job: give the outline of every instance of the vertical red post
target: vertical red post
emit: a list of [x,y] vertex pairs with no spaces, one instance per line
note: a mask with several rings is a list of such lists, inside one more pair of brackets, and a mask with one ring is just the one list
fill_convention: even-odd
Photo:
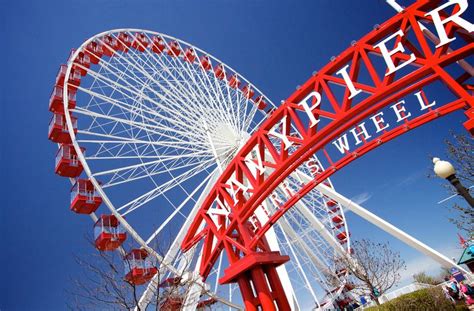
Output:
[[276,311],[273,298],[272,297],[271,289],[266,279],[265,280],[265,275],[263,271],[261,266],[257,266],[250,270],[251,279],[254,285],[257,296],[260,304],[264,310],[272,311]]
[[278,252],[254,252],[243,257],[229,266],[225,271],[224,276],[218,281],[222,284],[235,283],[239,285],[246,310],[256,311],[260,308],[266,311],[274,311],[278,310],[282,311],[291,310],[280,279],[275,268],[289,260],[289,256],[283,256]]

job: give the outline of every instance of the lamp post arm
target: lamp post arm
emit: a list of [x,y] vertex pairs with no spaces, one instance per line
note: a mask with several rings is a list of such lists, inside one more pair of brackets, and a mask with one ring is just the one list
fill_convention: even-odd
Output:
[[465,198],[465,199],[473,209],[474,207],[474,198],[470,195],[469,190],[462,185],[460,181],[454,173],[453,175],[451,175],[446,178],[455,188],[458,193]]

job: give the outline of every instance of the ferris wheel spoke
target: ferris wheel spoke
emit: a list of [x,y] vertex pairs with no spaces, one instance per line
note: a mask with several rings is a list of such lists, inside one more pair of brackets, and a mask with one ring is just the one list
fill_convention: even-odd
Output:
[[[163,189],[167,189],[167,190],[179,185],[179,183],[197,175],[207,169],[201,166],[197,167],[182,174],[177,176],[173,176],[173,178],[168,181],[164,183],[160,184],[160,186],[153,189],[120,207],[116,210],[121,210],[132,205],[135,205],[142,202],[144,200],[148,201],[157,195],[164,193]],[[171,188],[168,187],[171,186]]]
[[134,199],[118,208],[117,207],[117,211],[120,212],[125,209],[127,209],[127,211],[123,213],[125,215],[137,209],[146,204],[152,200],[163,194],[167,191],[177,186],[181,183],[201,173],[205,169],[197,169],[188,172],[172,179],[164,183],[158,187],[153,189],[142,195]]
[[[233,114],[229,113],[228,103],[220,90],[220,88],[214,83],[214,84],[210,81],[209,76],[212,76],[215,82],[216,76],[211,72],[213,71],[203,71],[201,75],[205,76],[208,83],[206,88],[205,89],[209,91],[210,90],[214,91],[213,92],[212,96],[210,96],[210,98],[214,98],[216,99],[218,104],[217,111],[224,111],[223,115],[227,117],[227,121],[231,124],[236,123],[232,121],[232,116],[234,116]],[[190,69],[190,65],[186,65],[188,66],[186,68]],[[173,59],[173,60],[176,64],[176,60]],[[200,81],[203,82],[202,78]],[[202,76],[198,74],[197,76]]]
[[[211,83],[210,86],[212,87],[208,87],[204,88],[209,92],[211,90],[214,92],[209,96],[205,97],[216,98],[217,100],[217,106],[214,105],[215,109],[212,110],[221,113],[216,120],[223,119],[230,124],[235,124],[234,120],[238,115],[228,113],[228,110],[225,99],[219,97],[219,93],[217,91],[215,87],[214,88]],[[190,64],[186,64],[184,67],[188,72],[190,77],[198,76],[200,77],[204,74],[209,82],[209,76],[216,78],[212,71],[208,72],[204,72],[201,74],[197,74],[193,75]],[[205,82],[201,78],[200,79],[200,82]],[[199,90],[202,88],[198,88]]]
[[[103,188],[111,187],[125,182],[129,182],[141,179],[147,177],[163,174],[169,174],[175,171],[181,171],[185,169],[188,171],[178,176],[181,176],[187,173],[196,169],[196,163],[183,164],[177,167],[165,168],[161,168],[158,161],[149,161],[151,162],[142,163],[119,168],[106,171],[99,171],[91,176],[97,177],[107,175],[111,175],[110,179],[106,182],[104,182]],[[207,164],[212,164],[213,160],[209,160],[203,163]],[[148,166],[152,166],[152,171],[150,172]]]
[[[148,244],[158,236],[161,232],[176,215],[181,212],[182,209],[188,202],[193,201],[195,202],[194,195],[200,191],[203,187],[207,185],[208,181],[213,177],[213,174],[209,174],[187,197],[182,201],[180,205],[174,208],[174,210],[171,215],[168,216],[156,230],[146,241],[147,245]],[[185,215],[181,214],[185,217],[187,217]]]
[[[122,156],[138,156],[136,157],[145,156],[154,157],[158,159],[171,160],[175,157],[184,158],[210,158],[208,151],[196,150],[185,146],[175,149],[182,151],[169,156],[160,155],[160,151],[165,151],[170,146],[174,146],[173,144],[165,145],[166,144],[161,144],[154,146],[154,144],[148,144],[145,142],[120,142],[114,141],[110,142],[87,140],[81,140],[81,142],[87,143],[98,144],[97,149],[86,158],[90,158],[94,157],[99,159],[102,157],[114,156],[118,158]],[[150,148],[151,146],[157,148]]]
[[[148,107],[143,103],[147,101],[156,106],[161,106],[157,101],[146,95],[125,80],[126,85],[120,84],[101,75],[91,70],[89,74],[95,78],[107,84],[110,88],[124,96],[125,99],[139,105],[140,110],[150,114],[153,118],[147,117],[147,121],[157,125],[160,120],[165,120],[177,127],[183,126],[183,123],[176,119],[175,114],[170,113],[170,109],[164,109],[171,117],[159,113],[152,107]],[[90,89],[79,87],[83,91],[88,94],[93,98],[98,98],[124,111],[133,115],[138,115],[136,108],[132,104],[128,104],[123,101],[116,100],[106,95],[98,93]],[[160,96],[160,100],[166,100],[166,97],[158,93],[155,94]]]
[[236,123],[232,121],[232,116],[235,116],[231,114],[230,115],[227,105],[225,105],[226,102],[224,97],[222,96],[222,92],[217,91],[220,90],[216,85],[215,83],[211,82],[209,75],[211,75],[214,80],[215,78],[216,77],[212,74],[205,74],[205,73],[201,75],[198,75],[199,77],[204,76],[205,80],[201,78],[200,79],[206,86],[207,91],[208,90],[212,90],[213,93],[212,96],[214,98],[218,101],[218,105],[217,109],[224,112],[223,115],[228,116],[226,120],[229,124],[233,124]]
[[203,96],[201,88],[198,84],[190,85],[189,78],[193,76],[191,75],[188,77],[184,77],[179,69],[175,69],[174,72],[180,76],[182,80],[178,81],[176,75],[171,72],[170,67],[172,68],[177,67],[176,61],[173,57],[173,61],[176,63],[172,67],[165,63],[164,60],[169,58],[153,56],[157,61],[157,62],[162,65],[165,70],[174,81],[178,87],[179,93],[184,94],[184,98],[188,98],[190,97],[194,99],[194,103],[198,109],[200,113],[206,112],[210,112],[216,117],[218,117],[217,112],[218,114],[219,110],[212,110],[206,109],[206,111],[202,111],[202,107],[208,107],[212,101],[209,100],[210,96]]
[[127,160],[144,158],[145,159],[158,159],[161,157],[159,156],[153,156],[143,155],[139,155],[137,156],[99,156],[101,157],[93,156],[86,156],[85,159],[88,160],[94,161],[97,160]]
[[[117,149],[119,151],[113,152],[114,145],[110,148],[99,148],[92,156],[86,157],[89,159],[101,159],[105,153],[105,157],[113,156],[117,159],[126,156],[130,158],[135,158],[138,160],[145,157],[151,158],[155,158],[156,160],[145,162],[140,163],[123,168],[117,168],[103,172],[102,171],[100,175],[108,174],[116,172],[121,170],[125,170],[145,165],[151,165],[167,163],[170,165],[177,163],[184,164],[194,163],[189,161],[192,160],[197,161],[201,159],[210,159],[208,151],[200,151],[189,153],[184,153],[167,156],[159,156],[155,149],[151,152],[146,152],[147,145],[143,145],[145,147],[141,153],[138,147],[134,149],[124,151],[121,149]],[[133,152],[136,156],[127,156]],[[101,144],[105,145],[104,141],[100,141]],[[121,144],[126,144],[129,142],[123,142]],[[177,160],[181,160],[178,163]]]
[[[213,88],[214,93],[210,93],[211,88],[205,87],[203,88],[198,86],[197,90],[199,90],[202,97],[211,99],[209,102],[213,107],[212,111],[221,112],[223,108],[226,109],[221,105],[223,104],[219,105],[219,101],[216,102],[215,98],[217,97]],[[199,85],[202,84],[206,85],[204,80],[202,78],[203,75],[208,76],[206,72],[196,72],[190,64],[185,64],[185,68],[188,72],[190,79],[192,79],[195,85]],[[230,119],[233,116],[226,113],[219,113],[221,114],[217,117],[221,117],[230,124],[232,123]],[[199,82],[195,80],[197,76],[199,78]],[[193,74],[194,71],[197,74]]]
[[[220,97],[224,103],[228,103],[227,99],[223,92],[222,88],[219,86],[225,84],[215,76],[217,75],[214,75],[212,76],[215,88],[220,96]],[[226,112],[230,115],[234,115],[231,110],[234,108],[228,107],[233,105],[225,105],[227,111]],[[235,123],[234,120],[231,120],[234,127],[235,128],[237,128]],[[227,86],[227,82],[225,85]]]
[[[95,100],[99,99],[103,101],[99,105],[110,104],[110,108],[117,108],[121,113],[126,115],[130,112],[130,120],[133,117],[139,117],[148,122],[158,125],[159,123],[156,118],[159,118],[170,122],[175,120],[173,120],[165,117],[157,113],[151,109],[142,109],[138,110],[133,104],[127,104],[126,100],[131,100],[132,102],[136,102],[136,98],[132,97],[118,89],[116,91],[126,96],[125,100],[121,100],[114,99],[109,96],[104,95],[88,89],[83,89],[84,93],[88,94]],[[153,116],[153,118],[144,115],[143,113],[148,113]],[[110,115],[109,111],[106,115]],[[143,112],[140,115],[139,111]],[[88,108],[91,109],[90,105]]]
[[[74,112],[94,118],[94,122],[91,123],[89,130],[94,129],[92,128],[99,127],[104,129],[104,125],[106,126],[114,123],[111,122],[117,122],[125,126],[132,126],[135,128],[146,131],[154,131],[151,133],[159,135],[161,130],[164,130],[160,126],[148,124],[142,122],[134,121],[127,119],[120,118],[116,115],[102,114],[98,112],[88,110],[80,107],[76,107],[73,111]],[[106,124],[101,124],[96,120],[99,118],[108,120],[112,123]],[[116,129],[114,128],[109,130],[112,131]]]
[[163,169],[162,171],[153,171],[150,173],[148,166],[152,166],[152,169],[157,169],[159,162],[155,161],[151,161],[149,162],[132,165],[128,167],[122,167],[106,171],[100,171],[92,175],[95,177],[107,175],[112,175],[108,181],[104,185],[105,188],[113,186],[115,181],[119,180],[128,182],[132,181],[149,176],[158,175],[162,173],[167,171]]
[[[224,83],[225,84],[225,88],[227,96],[227,99],[229,103],[233,103],[232,102],[230,95],[230,87],[228,83]],[[234,105],[229,104],[228,107],[229,105],[231,115],[237,115],[234,109]],[[217,82],[217,78],[214,74],[215,81],[218,83],[223,83],[221,80],[221,82]],[[239,125],[234,123],[235,128],[239,129]],[[227,79],[227,75],[226,73],[224,79]],[[223,88],[219,88],[220,91]]]
[[[160,164],[179,159],[192,159],[199,158],[199,156],[209,156],[208,151],[203,151],[191,153],[184,153],[179,155],[175,155],[165,156],[156,154],[154,150],[152,155],[145,150],[141,152],[137,148],[130,151],[123,152],[112,152],[113,148],[107,149],[103,148],[105,149],[90,156],[86,156],[86,159],[91,160],[111,160],[134,159],[139,160],[144,158],[157,159],[152,162],[144,162],[139,164]],[[94,141],[89,141],[85,140],[80,142],[90,143],[94,143]],[[102,144],[107,144],[107,142],[98,141]],[[134,151],[134,155],[126,155],[131,153]],[[146,147],[148,145],[142,145]]]
[[[143,143],[148,144],[148,143],[152,144],[155,142],[151,141],[139,140],[137,138],[131,137],[126,137],[109,134],[93,132],[86,130],[78,129],[77,133],[81,136],[84,135],[84,136],[88,136],[112,139],[114,141],[127,141],[133,143]],[[84,140],[80,139],[77,139],[78,142],[82,142]]]
[[[162,91],[168,95],[174,95],[176,100],[181,103],[183,98],[187,98],[192,97],[192,93],[186,92],[188,90],[184,89],[184,93],[181,97],[177,97],[171,92],[167,91],[167,89],[162,87],[160,85],[149,73],[143,70],[138,66],[130,61],[130,59],[119,53],[116,57],[116,59],[120,59],[126,62],[128,65],[142,74],[155,84],[154,85],[159,86]],[[167,98],[152,88],[147,84],[143,84],[147,89],[162,100],[167,101]],[[181,105],[178,105],[176,101],[168,101],[167,103],[175,109],[181,110],[182,113],[186,114],[186,110],[183,109]],[[151,100],[153,104],[163,109],[169,113],[173,111],[166,107],[168,106],[160,105],[158,102]],[[176,85],[173,85],[172,89],[177,92],[183,92],[183,89],[179,89],[180,83],[176,83]],[[136,80],[139,78],[134,78],[126,75],[131,79],[139,83],[144,83],[140,80]],[[170,77],[174,77],[173,76],[170,72]],[[168,79],[164,79],[163,81],[168,81]],[[128,84],[128,81],[123,81]],[[166,71],[166,67],[164,67]]]
[[130,145],[128,144],[137,145],[143,145],[144,147],[149,146],[168,147],[172,146],[173,147],[177,146],[182,148],[176,148],[182,150],[191,152],[197,155],[204,154],[209,154],[209,152],[207,151],[197,149],[192,145],[188,143],[182,142],[158,142],[139,140],[119,141],[121,140],[109,140],[111,141],[100,140],[82,139],[77,142],[92,144],[100,144],[105,145],[109,144],[124,145]]
[[[182,134],[180,138],[171,136],[168,132],[174,132],[176,131],[171,129],[148,124],[142,122],[132,121],[114,116],[100,114],[96,112],[91,111],[78,107],[77,107],[72,111],[78,114],[85,115],[96,119],[104,119],[109,121],[113,124],[119,124],[124,127],[126,126],[135,128],[143,131],[150,135],[154,135],[157,137],[162,137],[168,139],[173,142],[179,144],[179,142],[189,145],[189,141],[186,141]],[[93,133],[92,130],[96,127],[91,125],[87,130],[91,133]],[[96,126],[104,129],[105,132],[104,134],[113,134],[108,132],[110,131],[105,130],[102,124],[101,126]],[[199,140],[197,140],[196,145],[199,145]],[[116,126],[110,130],[116,130]],[[120,134],[120,132],[115,134]],[[192,134],[189,136],[193,136]]]
[[[84,143],[97,145],[95,150],[90,149],[87,158],[95,157],[96,158],[112,156],[118,157],[125,156],[148,156],[157,158],[157,163],[162,159],[167,161],[172,160],[176,157],[184,159],[189,158],[207,158],[211,157],[208,151],[198,150],[193,149],[193,146],[185,145],[180,146],[172,143],[168,144],[156,144],[138,141],[135,142],[109,141],[80,140]],[[171,145],[176,151],[173,155],[167,156],[159,156],[170,147]]]
[[[228,84],[217,78],[216,74],[211,74],[210,77],[207,74],[206,76],[208,84],[207,84],[214,92],[216,98],[221,102],[221,107],[219,108],[225,111],[226,115],[233,116],[237,115],[233,113],[232,112],[233,108],[228,106],[234,106],[229,104],[228,98],[224,95],[222,88],[225,84],[226,88]],[[237,128],[234,119],[230,119],[231,123],[234,127],[235,128]],[[224,70],[224,79],[226,79],[227,75]],[[228,91],[227,87],[226,90]]]
[[[154,100],[148,96],[143,95],[143,93],[133,89],[127,86],[109,81],[108,85],[116,91],[120,93],[124,96],[126,100],[130,100],[132,103],[139,104],[139,110],[143,113],[149,113],[153,118],[147,117],[147,121],[151,122],[154,124],[159,124],[164,120],[174,125],[174,127],[182,127],[183,123],[176,119],[174,114],[170,114],[168,113],[171,117],[158,113],[157,110],[147,106],[143,103],[147,101],[152,102],[155,106],[159,105],[157,101]],[[88,93],[95,98],[99,98],[128,112],[132,112],[132,115],[139,116],[137,108],[131,104],[129,105],[123,103],[123,101],[119,101],[111,99],[110,97],[105,95],[99,94],[91,90],[87,90]],[[167,97],[161,96],[160,100],[166,100]],[[122,89],[132,94],[131,96],[122,90]]]
[[[169,73],[170,77],[163,77],[162,82],[167,83],[170,88],[182,87],[180,86],[187,81],[184,77],[182,81],[178,81],[169,69],[169,66],[165,65],[158,67],[154,62],[150,61],[152,59],[158,63],[161,63],[163,57],[159,56],[147,49],[143,52],[134,51],[133,48],[126,53],[139,57],[132,58],[134,67],[139,69],[143,66],[137,62],[141,60],[144,64],[148,65],[153,72],[161,73],[165,72]],[[192,96],[193,92],[195,91],[193,87],[189,86],[187,89],[183,87],[180,90],[182,95]],[[177,83],[174,85],[171,84],[169,78],[173,77]],[[141,58],[140,55],[145,55],[145,58]],[[197,97],[193,96],[195,99],[199,99]],[[180,67],[174,66],[175,69]]]
[[[156,142],[151,141],[138,140],[133,138],[104,134],[81,130],[78,130],[78,134],[100,138],[112,139],[111,142],[116,143],[122,143],[127,142],[133,146],[128,152],[111,152],[112,148],[108,148],[104,146],[104,140],[97,140],[97,151],[94,152],[92,156],[87,156],[84,158],[88,159],[94,157],[100,159],[99,155],[104,154],[108,156],[120,158],[123,154],[133,153],[137,156],[147,156],[152,157],[156,155],[157,158],[159,158],[159,149],[153,147],[153,152],[147,152],[146,149],[148,149],[150,145],[155,145]],[[76,141],[80,143],[87,143],[92,140],[81,139]],[[163,147],[163,144],[156,144],[160,147]],[[144,149],[141,152],[140,149]]]
[[[196,145],[191,144],[184,142],[159,142],[139,140],[128,140],[124,141],[120,140],[102,140],[86,139],[82,139],[77,142],[91,144],[100,145],[105,148],[106,145],[113,145],[108,148],[104,151],[109,151],[117,146],[130,145],[136,146],[134,150],[143,149],[150,146],[160,147],[164,148],[175,147],[178,150],[182,152],[177,155],[190,155],[195,154],[196,156],[203,155],[209,155],[209,151],[204,150],[204,148],[198,149]],[[156,148],[155,153],[160,154],[157,150],[161,150]],[[224,147],[218,147],[221,149],[225,149],[225,145]]]
[[[148,59],[154,59],[157,63],[156,65],[152,63],[150,64],[155,68],[159,65],[165,71],[173,78],[179,88],[181,93],[194,98],[198,102],[205,105],[209,105],[209,103],[214,101],[213,96],[203,96],[202,89],[199,84],[194,83],[193,85],[189,82],[189,78],[193,79],[196,74],[196,71],[188,71],[188,76],[184,76],[181,69],[189,69],[191,65],[187,63],[182,59],[179,59],[181,63],[177,64],[178,60],[178,57],[173,57],[159,56],[147,49],[146,52],[149,56]],[[174,69],[175,72],[180,76],[181,80],[179,82],[176,76],[171,72],[170,68]],[[164,79],[167,81],[169,79]],[[169,49],[169,45],[167,44]]]
[[[78,139],[78,142],[96,144],[143,144],[153,146],[161,146],[165,147],[176,146],[189,146],[189,150],[203,151],[205,146],[204,144],[199,145],[188,142],[183,140],[171,141],[166,141],[162,142],[158,141],[155,141],[158,136],[153,136],[154,133],[145,132],[146,137],[142,136],[142,137],[134,135],[129,138],[121,136],[99,133],[88,131],[81,131],[82,133],[86,133],[91,136],[97,137],[97,138],[101,137],[110,139],[112,140],[88,139]],[[114,122],[121,122],[121,120],[113,119]],[[164,136],[159,137],[161,138],[167,138],[168,135]],[[121,134],[124,132],[114,133],[115,134]],[[183,148],[181,149],[188,150],[187,148]],[[149,140],[142,140],[146,138]],[[103,118],[106,119],[111,119],[109,118]]]

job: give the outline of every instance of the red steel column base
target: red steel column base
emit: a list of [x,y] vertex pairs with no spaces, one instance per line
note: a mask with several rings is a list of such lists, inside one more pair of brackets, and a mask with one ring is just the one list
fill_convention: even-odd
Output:
[[275,268],[289,260],[289,256],[282,255],[278,252],[255,252],[244,257],[239,260],[226,269],[224,275],[219,281],[220,284],[234,283],[238,283],[241,291],[246,310],[256,311],[260,306],[262,310],[274,311],[278,310],[283,311],[290,310],[290,306]]

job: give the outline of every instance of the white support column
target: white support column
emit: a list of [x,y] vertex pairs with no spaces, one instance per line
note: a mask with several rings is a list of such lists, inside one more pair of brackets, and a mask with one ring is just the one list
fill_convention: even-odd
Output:
[[351,211],[403,242],[431,258],[444,267],[449,269],[454,266],[467,275],[473,277],[470,272],[456,264],[452,260],[418,240],[386,221],[362,207],[356,203],[338,193],[334,190],[322,184],[320,184],[315,188],[325,195],[336,201]]
[[[218,172],[215,171],[210,174],[214,174],[209,180],[207,184],[194,206],[192,210],[176,237],[162,261],[170,265],[180,250],[180,246],[192,222],[200,207],[202,202],[205,198],[212,187],[218,176]],[[152,279],[143,293],[139,301],[138,305],[141,310],[145,310],[148,305],[158,289],[158,285],[162,280],[159,279],[157,274]],[[160,270],[165,268],[163,264],[159,266]],[[160,273],[161,277],[165,273]],[[149,239],[150,243],[152,241]],[[180,274],[182,275],[182,270]]]

